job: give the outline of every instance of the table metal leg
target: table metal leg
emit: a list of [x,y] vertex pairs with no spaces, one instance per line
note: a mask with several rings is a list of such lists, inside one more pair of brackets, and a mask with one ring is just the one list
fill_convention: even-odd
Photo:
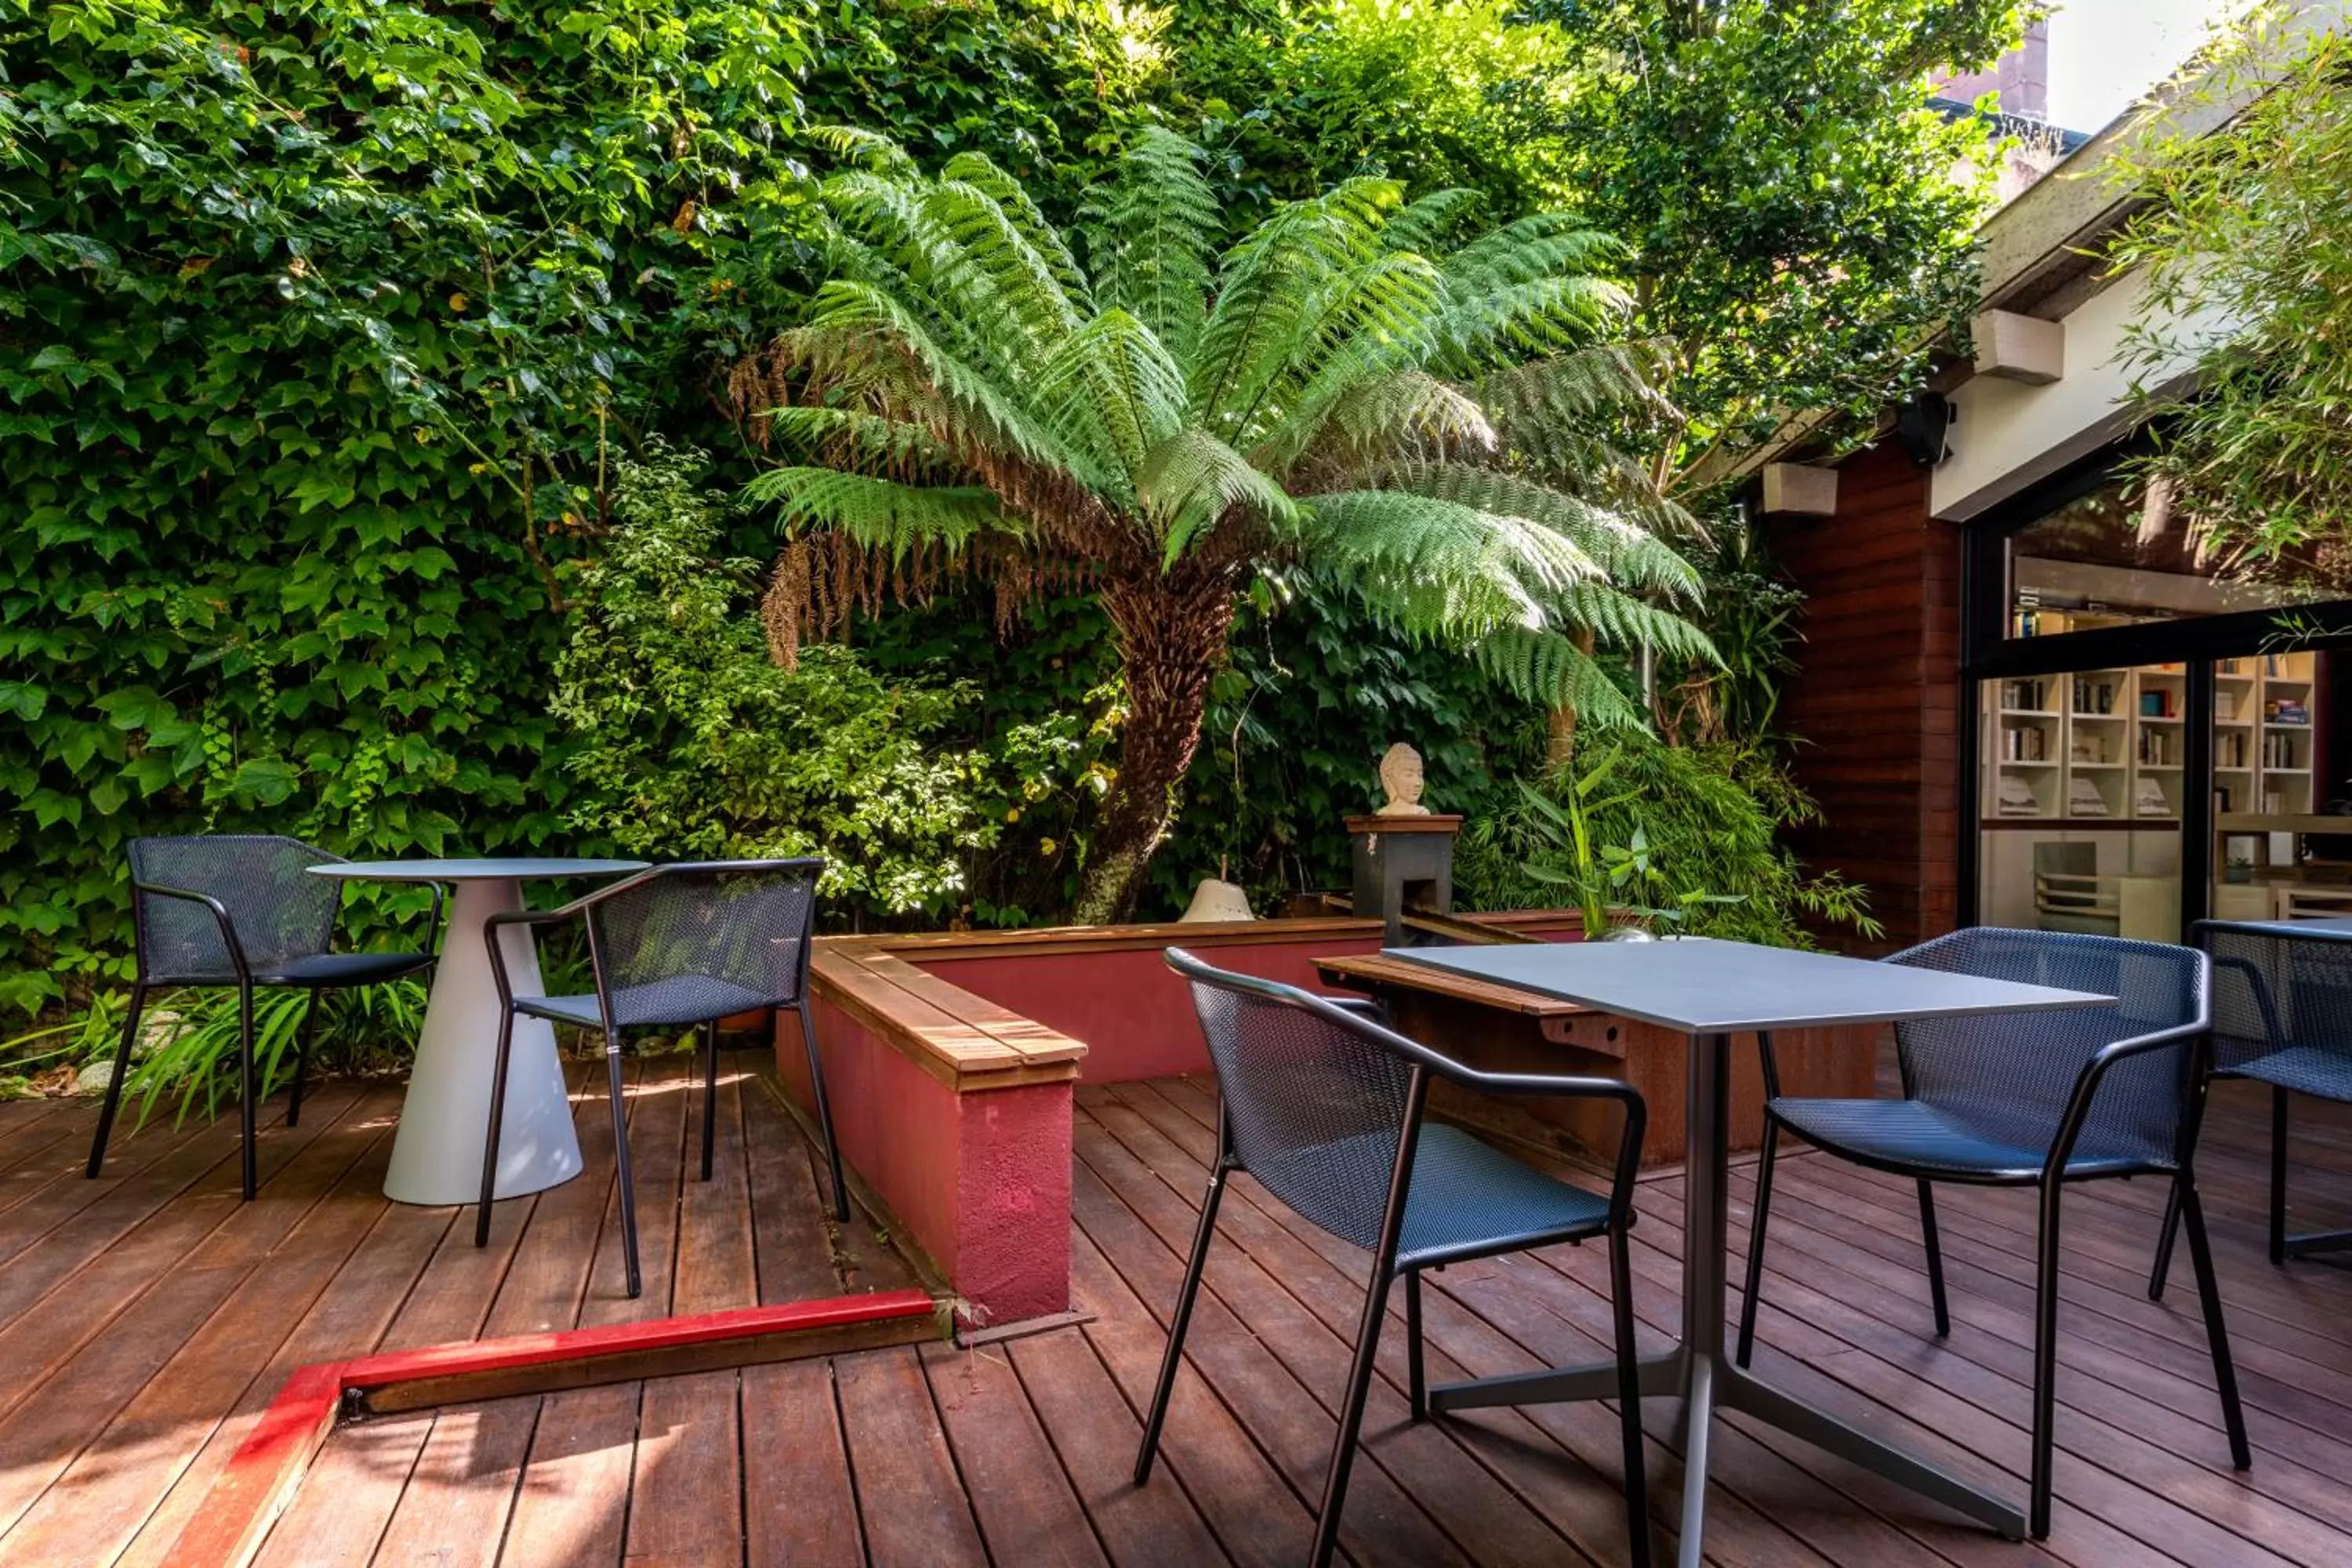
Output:
[[[396,1201],[430,1205],[469,1204],[478,1199],[500,1005],[482,931],[489,914],[522,908],[521,886],[517,881],[479,879],[457,882],[385,1181],[385,1194]],[[496,1195],[502,1198],[541,1191],[579,1174],[583,1163],[552,1029],[543,1019],[517,1017],[504,1112]],[[534,944],[527,928],[508,926],[501,933],[505,958],[517,994],[541,990]]]
[[[1429,1390],[1428,1404],[1433,1411],[1448,1411],[1517,1405],[1614,1399],[1617,1394],[1615,1362],[1606,1360],[1576,1367],[1509,1374],[1437,1386]],[[1636,1363],[1643,1397],[1679,1396],[1685,1389],[1684,1358],[1678,1350],[1642,1359]]]
[[[1734,1411],[1772,1426],[1944,1505],[2014,1541],[2024,1536],[2025,1518],[2018,1508],[1736,1368],[1724,1355],[1727,1294],[1729,1037],[1709,1036],[1691,1040],[1686,1112],[1683,1343],[1675,1351],[1640,1363],[1643,1395],[1678,1394],[1685,1401],[1680,1422],[1684,1470],[1679,1561],[1688,1568],[1701,1563],[1712,1426],[1717,1410]],[[1505,1405],[1614,1398],[1614,1363],[1600,1363],[1580,1367],[1531,1372],[1446,1385],[1430,1391],[1430,1407],[1441,1411]]]
[[1731,1367],[1724,1367],[1716,1393],[1720,1405],[1767,1423],[1861,1468],[1892,1480],[1976,1521],[2013,1541],[2025,1538],[2024,1512],[1942,1468],[1912,1455]]

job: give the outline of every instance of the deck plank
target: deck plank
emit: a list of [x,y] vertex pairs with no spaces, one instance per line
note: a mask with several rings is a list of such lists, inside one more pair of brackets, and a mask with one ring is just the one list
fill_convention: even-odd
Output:
[[1108,1561],[1002,1345],[966,1349],[938,1342],[920,1348],[923,1368],[992,1561],[1036,1568],[1108,1568]]
[[837,1390],[849,1460],[857,1482],[863,1529],[872,1568],[986,1568],[989,1562],[963,1483],[953,1462],[917,1352],[905,1348],[835,1359]]
[[[384,1128],[356,1123],[328,1124],[319,1135],[305,1140],[293,1158],[269,1172],[257,1202],[243,1205],[227,1194],[232,1212],[206,1232],[205,1246],[173,1260],[127,1295],[131,1298],[117,1312],[86,1314],[100,1322],[94,1331],[78,1323],[69,1352],[57,1361],[28,1363],[50,1368],[0,1421],[0,1452],[11,1459],[0,1471],[0,1526],[9,1532],[41,1494],[156,1376],[173,1355],[268,1258],[271,1252],[385,1137]],[[41,1325],[64,1315],[41,1314],[16,1326]]]
[[830,1361],[811,1360],[743,1368],[741,1392],[747,1562],[753,1568],[861,1568],[866,1562],[856,1494],[850,1476]]

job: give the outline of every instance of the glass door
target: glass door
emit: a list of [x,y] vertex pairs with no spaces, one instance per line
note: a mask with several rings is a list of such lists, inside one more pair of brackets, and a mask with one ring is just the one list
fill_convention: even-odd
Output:
[[2330,712],[2340,657],[2305,649],[2220,659],[2214,664],[2213,804],[2216,846],[2210,909],[2219,919],[2286,919],[2352,916],[2352,820],[2340,815],[2346,783],[2329,760]]
[[1979,921],[1986,924],[2174,941],[2180,931],[2187,679],[2183,667],[2170,663],[1984,680],[1978,719]]

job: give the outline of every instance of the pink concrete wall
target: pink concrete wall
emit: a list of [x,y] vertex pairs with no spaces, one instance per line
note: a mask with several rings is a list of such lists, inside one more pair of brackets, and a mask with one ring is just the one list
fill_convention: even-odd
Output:
[[[1031,953],[1015,946],[942,953],[909,950],[905,956],[942,979],[1087,1045],[1082,1075],[1089,1082],[1125,1081],[1208,1070],[1205,1045],[1183,983],[1166,964],[1160,948],[1142,947]],[[1312,962],[1318,958],[1365,954],[1380,950],[1378,936],[1286,935],[1270,921],[1265,942],[1202,946],[1196,956],[1223,968],[1323,992]],[[1554,928],[1535,928],[1528,933],[1556,940],[1578,930],[1571,921]]]
[[[875,1190],[982,1321],[1001,1323],[1065,1310],[1068,1305],[1072,1084],[1066,1081],[959,1094],[846,1014],[819,997],[814,1008],[835,1131],[844,1159]],[[795,1015],[780,1015],[775,1037],[779,1077],[803,1107],[809,1104],[808,1074]]]

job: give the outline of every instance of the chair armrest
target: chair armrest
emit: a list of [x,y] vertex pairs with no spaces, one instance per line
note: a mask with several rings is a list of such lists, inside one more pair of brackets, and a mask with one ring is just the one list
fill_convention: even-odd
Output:
[[2099,1088],[2108,1072],[2118,1063],[2203,1037],[2210,1032],[2210,1017],[2191,1023],[2112,1043],[2097,1050],[2080,1071],[2042,1172],[2045,1183],[2058,1180],[2067,1167]]
[[1333,995],[1324,998],[1334,1006],[1385,1026],[1388,1019],[1387,1009],[1374,998],[1339,995]]
[[213,896],[194,890],[134,880],[132,884],[134,892],[187,900],[201,904],[210,910],[215,919],[235,973],[241,984],[249,984],[251,981],[249,967],[228,911],[221,901]]
[[499,938],[502,929],[512,926],[532,927],[562,923],[573,919],[592,900],[584,899],[555,910],[500,911],[483,921],[483,934],[502,1009],[511,1012],[513,1003],[510,980]]

